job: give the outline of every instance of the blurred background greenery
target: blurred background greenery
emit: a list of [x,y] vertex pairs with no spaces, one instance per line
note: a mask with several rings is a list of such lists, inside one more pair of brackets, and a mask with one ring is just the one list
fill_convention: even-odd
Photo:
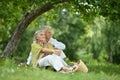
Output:
[[[36,18],[27,28],[23,34],[22,38],[15,53],[7,58],[0,58],[0,80],[28,80],[26,79],[33,80],[39,80],[37,79],[44,80],[78,80],[120,80],[120,30],[120,0],[8,0],[0,0],[0,55],[1,55],[8,42],[13,34],[19,23],[26,13],[29,13],[43,6],[45,3],[50,2],[54,4],[54,8],[52,10],[48,11],[45,13]],[[46,25],[50,25],[52,27],[53,31],[54,32],[53,37],[62,42],[66,45],[66,49],[64,51],[68,58],[66,60],[68,63],[72,61],[76,61],[80,59],[82,59],[88,67],[89,71],[87,74],[81,73],[74,73],[64,74],[58,73],[48,70],[42,70],[38,68],[35,69],[31,67],[19,67],[18,64],[22,62],[26,62],[28,56],[31,48],[31,44],[33,41],[33,35],[37,29],[42,29],[40,28]],[[65,3],[57,4],[57,1],[68,1]]]
[[[119,15],[120,9],[120,1],[116,1],[112,0],[108,1],[109,0],[72,0],[68,2],[70,3],[59,4],[61,5],[55,5],[55,8],[51,10],[36,18],[28,27],[24,33],[22,38],[17,49],[17,50],[11,57],[20,62],[22,61],[26,61],[27,58],[29,54],[31,48],[31,44],[33,39],[33,35],[35,31],[39,29],[45,25],[50,25],[52,28],[54,33],[53,36],[55,38],[59,41],[64,42],[62,43],[66,44],[66,48],[64,51],[67,56],[71,61],[75,61],[79,59],[83,59],[88,65],[90,60],[94,60],[98,62],[111,62],[116,64],[120,64],[120,18],[119,20],[120,14]],[[56,0],[11,0],[9,1],[5,0],[1,0],[0,3],[0,55],[1,55],[7,43],[14,32],[16,28],[16,27],[24,15],[25,13],[30,12],[38,8],[48,1],[52,2],[56,2]]]

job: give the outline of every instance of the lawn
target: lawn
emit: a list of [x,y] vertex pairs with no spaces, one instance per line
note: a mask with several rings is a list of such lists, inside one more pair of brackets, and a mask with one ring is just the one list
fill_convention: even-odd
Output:
[[73,73],[64,73],[56,72],[49,70],[42,69],[42,70],[38,68],[26,67],[21,67],[17,66],[17,64],[12,60],[7,59],[4,59],[0,60],[0,80],[120,80],[120,65],[110,64],[106,63],[102,64],[88,64],[89,72],[87,73],[79,73],[81,72]]

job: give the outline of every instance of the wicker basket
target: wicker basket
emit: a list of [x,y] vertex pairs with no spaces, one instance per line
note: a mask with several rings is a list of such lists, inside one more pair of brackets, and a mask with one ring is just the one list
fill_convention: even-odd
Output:
[[78,67],[75,67],[77,68],[72,71],[74,72],[82,72],[87,73],[88,72],[88,68],[87,67],[82,60],[79,60],[77,63]]

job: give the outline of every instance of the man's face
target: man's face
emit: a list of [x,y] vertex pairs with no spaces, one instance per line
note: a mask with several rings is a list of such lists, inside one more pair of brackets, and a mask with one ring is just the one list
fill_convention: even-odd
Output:
[[46,39],[50,39],[52,37],[52,33],[51,29],[47,29],[45,34],[46,38]]

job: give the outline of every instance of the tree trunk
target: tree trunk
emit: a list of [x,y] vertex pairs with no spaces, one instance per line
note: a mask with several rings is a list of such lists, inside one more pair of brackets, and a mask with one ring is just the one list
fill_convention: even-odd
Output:
[[113,53],[112,46],[112,42],[111,40],[110,47],[110,49],[109,60],[111,64],[113,61]]
[[50,3],[46,3],[46,4],[42,6],[42,7],[37,10],[30,12],[32,13],[27,13],[21,21],[17,27],[13,35],[12,36],[10,41],[9,41],[2,54],[1,57],[6,57],[10,55],[15,52],[16,49],[21,39],[23,33],[26,29],[27,27],[35,18],[44,13],[47,11],[51,10],[53,7],[54,6]]
[[[13,54],[16,50],[16,48],[17,48],[20,41],[22,37],[23,32],[25,31],[27,27],[35,18],[44,13],[52,9],[53,8],[53,4],[49,2],[47,3],[40,8],[36,10],[31,12],[32,13],[27,13],[21,21],[17,27],[15,31],[10,40],[6,46],[1,56],[2,57],[6,57]],[[56,4],[61,3],[68,2],[68,0],[61,0],[55,3]]]

